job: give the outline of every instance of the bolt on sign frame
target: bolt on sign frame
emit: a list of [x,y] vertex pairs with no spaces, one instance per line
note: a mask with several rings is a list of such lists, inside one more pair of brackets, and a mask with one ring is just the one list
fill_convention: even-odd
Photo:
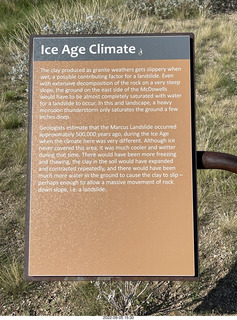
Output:
[[30,36],[29,113],[26,228],[25,243],[25,280],[102,280],[106,279],[129,280],[198,280],[198,268],[195,120],[194,65],[194,35],[190,33],[174,34],[90,35],[70,36],[62,35]]

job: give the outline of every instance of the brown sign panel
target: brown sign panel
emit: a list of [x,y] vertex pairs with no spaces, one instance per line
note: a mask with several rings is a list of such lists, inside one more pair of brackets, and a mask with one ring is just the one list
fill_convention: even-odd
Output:
[[29,138],[28,143],[28,180],[26,234],[25,277],[30,280],[81,279],[187,279],[191,280],[198,278],[195,141],[193,34],[147,34],[143,35],[72,36],[32,36],[30,46]]

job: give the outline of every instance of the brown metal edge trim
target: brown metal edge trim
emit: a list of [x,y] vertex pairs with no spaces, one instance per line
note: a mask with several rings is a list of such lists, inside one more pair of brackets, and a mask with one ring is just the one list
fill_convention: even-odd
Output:
[[187,35],[188,36],[193,40],[194,38],[194,34],[190,32],[190,33],[185,32],[183,33],[140,33],[114,34],[71,34],[73,35],[67,34],[55,34],[39,35],[41,34],[34,35],[36,34],[29,36],[32,38],[43,38],[60,37],[69,38],[74,37],[72,38],[78,37],[87,38],[85,37],[91,38],[96,37],[94,38],[105,37],[124,37],[139,36],[143,37],[144,36],[183,36]]
[[195,281],[199,280],[199,276],[27,276],[24,280],[31,281]]
[[33,38],[34,37],[30,36],[29,55],[29,71],[28,94],[28,126],[27,131],[28,129],[27,138],[27,178],[26,195],[25,228],[25,237],[24,260],[24,279],[28,281],[29,265],[29,234],[30,230],[29,226],[30,222],[30,204],[31,198],[30,200],[31,180],[31,152],[32,144],[31,146],[32,138],[32,96],[33,90],[32,92],[33,62]]
[[[198,250],[197,209],[197,195],[196,162],[196,138],[195,105],[195,82],[194,51],[194,33],[135,33],[133,34],[91,34],[65,35],[61,34],[45,35],[30,35],[29,62],[29,75],[28,110],[28,132],[27,165],[27,180],[26,203],[25,235],[25,245],[24,268],[24,279],[27,281],[79,281],[77,280],[85,281],[108,280],[119,280],[124,281],[129,280],[138,281],[136,280],[149,281],[195,281],[199,280]],[[193,174],[192,178],[193,192],[193,203],[194,225],[194,242],[195,272],[194,276],[29,276],[29,238],[30,206],[30,196],[31,174],[31,154],[32,120],[32,97],[33,89],[32,91],[33,61],[33,39],[43,37],[99,37],[150,36],[183,36],[186,35],[190,37],[190,67],[191,74],[190,78],[191,82],[191,107],[192,141],[192,170]]]
[[191,127],[192,133],[191,131],[192,137],[192,175],[193,197],[193,221],[194,243],[194,251],[195,271],[195,275],[198,279],[199,275],[199,261],[198,238],[198,209],[197,186],[197,162],[196,139],[196,116],[195,93],[195,44],[194,40],[196,40],[193,33],[191,38],[190,36],[190,55],[191,85]]

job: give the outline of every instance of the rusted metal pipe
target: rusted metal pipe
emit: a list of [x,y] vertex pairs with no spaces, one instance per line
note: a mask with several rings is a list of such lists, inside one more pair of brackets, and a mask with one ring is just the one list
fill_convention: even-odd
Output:
[[237,156],[236,156],[229,154],[218,152],[201,151],[197,151],[197,169],[220,169],[229,171],[237,174]]

